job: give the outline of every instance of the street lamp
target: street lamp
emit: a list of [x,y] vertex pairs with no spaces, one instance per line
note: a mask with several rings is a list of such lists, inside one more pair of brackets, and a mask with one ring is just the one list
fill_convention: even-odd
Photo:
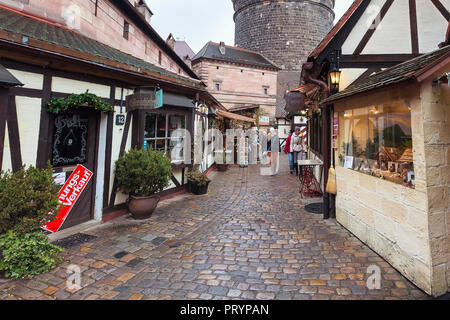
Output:
[[330,73],[329,72],[331,87],[332,91],[335,93],[339,91],[339,87],[341,75],[341,71],[339,71],[337,67],[334,67]]
[[341,75],[341,71],[339,70],[340,66],[340,51],[336,49],[334,62],[333,67],[329,73],[330,81],[331,88],[330,88],[332,93],[337,93],[339,90],[340,81]]

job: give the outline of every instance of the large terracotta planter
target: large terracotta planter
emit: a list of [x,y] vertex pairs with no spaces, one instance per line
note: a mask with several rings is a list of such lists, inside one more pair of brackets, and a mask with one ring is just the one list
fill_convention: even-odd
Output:
[[154,195],[149,197],[138,197],[130,196],[128,203],[128,209],[129,211],[135,219],[140,220],[150,218],[152,214],[156,208],[160,200],[159,196]]

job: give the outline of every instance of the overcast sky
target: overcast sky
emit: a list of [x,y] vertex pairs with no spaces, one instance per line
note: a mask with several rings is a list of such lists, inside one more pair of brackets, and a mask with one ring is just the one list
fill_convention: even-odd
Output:
[[[165,39],[171,32],[175,37],[186,41],[190,45],[194,52],[198,52],[209,40],[216,42],[225,41],[225,44],[234,45],[234,28],[232,0],[145,0],[154,14],[152,18],[152,25],[159,34]],[[342,16],[353,1],[354,0],[336,0],[336,21]]]

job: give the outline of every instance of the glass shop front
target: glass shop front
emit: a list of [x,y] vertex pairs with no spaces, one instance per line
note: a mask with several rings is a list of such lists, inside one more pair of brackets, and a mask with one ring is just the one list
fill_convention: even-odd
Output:
[[383,104],[360,108],[354,108],[339,112],[339,129],[338,164],[345,168],[353,170],[412,188],[415,188],[415,179],[413,159],[411,120],[411,109],[408,104],[403,101],[396,101]]

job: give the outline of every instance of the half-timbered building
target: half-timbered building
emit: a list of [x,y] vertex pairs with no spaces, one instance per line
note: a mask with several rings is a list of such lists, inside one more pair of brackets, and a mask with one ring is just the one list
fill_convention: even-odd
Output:
[[[77,165],[81,164],[93,172],[94,176],[62,227],[67,228],[93,219],[99,221],[125,209],[126,196],[117,191],[114,180],[114,163],[124,152],[134,147],[146,147],[168,152],[172,149],[171,132],[176,129],[185,128],[194,136],[194,129],[207,122],[208,112],[213,115],[217,109],[223,109],[219,102],[206,91],[206,87],[196,75],[156,32],[150,24],[151,12],[142,1],[95,1],[79,0],[67,2],[34,0],[13,2],[5,0],[0,2],[0,170],[16,170],[23,165],[32,165],[42,169],[49,163],[53,166],[56,175],[68,177]],[[47,103],[53,98],[66,98],[72,94],[81,94],[89,91],[114,107],[114,113],[104,113],[86,105],[68,112],[55,115],[48,112]],[[172,185],[162,195],[184,190],[186,181],[184,174],[186,167],[185,163],[173,162]],[[144,92],[153,94],[157,91],[162,94],[162,107],[155,109],[151,101],[136,103]],[[205,161],[204,170],[212,165]]]
[[[439,76],[448,71],[448,33],[450,18],[450,0],[355,0],[343,17],[310,55],[302,70],[300,103],[296,104],[291,112],[308,110],[309,142],[310,158],[323,160],[323,169],[316,172],[317,177],[323,176],[322,187],[324,191],[324,218],[337,216],[337,220],[388,261],[414,283],[430,294],[439,295],[448,291],[448,253],[448,239],[444,225],[437,229],[437,218],[447,215],[446,208],[435,209],[439,202],[447,203],[448,181],[445,174],[436,182],[431,182],[434,171],[447,170],[444,160],[433,163],[431,150],[442,150],[435,156],[445,159],[448,128],[441,124],[445,119],[432,118],[436,109],[442,110],[446,102],[444,93],[439,94]],[[337,196],[325,192],[330,165],[336,166],[337,182]],[[339,99],[357,91],[359,99]],[[443,188],[432,188],[442,183]]]

